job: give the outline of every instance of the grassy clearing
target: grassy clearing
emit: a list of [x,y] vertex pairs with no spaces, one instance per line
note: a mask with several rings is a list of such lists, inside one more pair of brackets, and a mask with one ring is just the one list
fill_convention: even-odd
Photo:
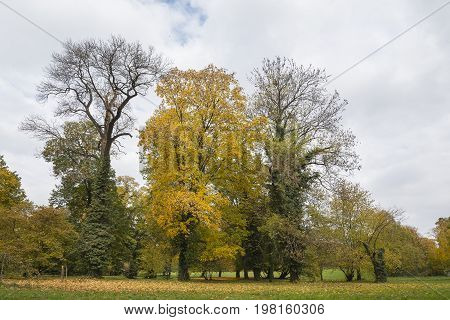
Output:
[[66,280],[62,280],[55,278],[31,279],[5,279],[0,288],[0,299],[450,299],[450,277],[398,278],[391,278],[388,283],[382,284],[367,282],[359,282],[349,283],[333,281],[315,282],[300,282],[296,284],[292,284],[286,281],[275,281],[271,283],[265,281],[257,282],[224,278],[208,281],[197,279],[182,283],[175,280],[146,280],[142,279],[132,280],[118,278],[96,279],[70,278]]

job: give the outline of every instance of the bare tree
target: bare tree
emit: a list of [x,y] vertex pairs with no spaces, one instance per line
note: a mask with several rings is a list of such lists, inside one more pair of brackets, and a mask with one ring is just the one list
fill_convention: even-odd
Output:
[[[168,65],[160,55],[156,54],[152,46],[146,52],[138,42],[129,43],[123,38],[114,36],[107,41],[99,40],[87,40],[79,42],[67,41],[64,45],[64,51],[60,53],[54,53],[52,57],[52,63],[46,70],[46,79],[38,87],[38,100],[45,103],[49,97],[55,97],[58,104],[55,114],[56,117],[75,117],[81,120],[89,120],[95,127],[99,136],[99,146],[103,160],[109,161],[112,146],[118,143],[119,137],[130,136],[134,123],[134,119],[131,114],[131,100],[139,95],[145,95],[150,87],[156,83],[166,70]],[[55,128],[39,117],[34,116],[27,119],[21,126],[22,130],[34,132],[40,139],[55,133]]]
[[329,94],[324,87],[328,78],[324,70],[298,65],[291,59],[277,57],[272,60],[264,58],[262,68],[253,70],[250,80],[256,89],[252,101],[252,112],[256,115],[265,116],[270,122],[269,130],[274,141],[281,141],[294,138],[297,145],[301,144],[304,155],[302,164],[303,168],[312,167],[316,170],[325,170],[329,173],[339,170],[344,170],[348,171],[359,168],[358,163],[359,159],[354,151],[355,137],[350,130],[345,130],[341,122],[343,113],[347,104],[347,100],[342,100],[337,92]]

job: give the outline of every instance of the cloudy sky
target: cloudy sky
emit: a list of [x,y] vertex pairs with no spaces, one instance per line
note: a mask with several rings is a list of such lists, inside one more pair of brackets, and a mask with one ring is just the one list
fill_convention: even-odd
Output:
[[[54,0],[2,0],[0,5],[0,154],[4,155],[9,166],[21,176],[24,189],[31,200],[44,205],[56,181],[51,173],[51,166],[36,156],[42,145],[17,129],[19,124],[28,114],[43,114],[51,118],[53,106],[36,103],[36,86],[43,77],[43,68],[49,63],[52,52],[61,50],[61,44],[5,7],[2,3],[9,5],[59,39],[105,38],[115,34],[153,46],[180,68],[200,68],[212,63],[234,72],[246,90],[251,91],[247,78],[252,69],[260,65],[262,58],[278,55],[293,58],[300,64],[325,68],[330,75],[337,75],[350,66],[444,4],[445,0],[349,1],[275,0],[271,1],[145,0]],[[349,103],[343,121],[358,137],[362,168],[353,178],[369,190],[380,206],[402,208],[406,213],[405,222],[418,228],[422,234],[428,234],[439,216],[450,216],[450,4],[329,85],[330,90],[338,90]],[[137,138],[125,140],[126,153],[112,163],[119,175],[131,175],[143,182],[139,174]],[[140,97],[134,104],[138,125],[143,125],[156,106]],[[147,98],[157,104],[158,100],[151,92]]]

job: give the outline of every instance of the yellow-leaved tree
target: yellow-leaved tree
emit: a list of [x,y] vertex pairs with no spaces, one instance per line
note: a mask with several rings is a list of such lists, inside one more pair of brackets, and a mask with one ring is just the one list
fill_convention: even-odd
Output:
[[225,260],[232,260],[241,249],[240,244],[245,232],[245,219],[238,207],[237,190],[252,183],[243,180],[253,175],[238,174],[244,170],[255,170],[254,165],[255,153],[250,150],[258,140],[260,119],[250,120],[246,115],[246,101],[241,88],[233,75],[222,69],[210,65],[204,69],[183,71],[175,68],[162,78],[157,87],[156,92],[162,99],[162,105],[148,121],[140,136],[140,144],[145,165],[144,171],[150,188],[151,201],[147,218],[156,222],[164,231],[178,254],[178,279],[189,280],[189,269],[199,262],[199,267],[204,271]]

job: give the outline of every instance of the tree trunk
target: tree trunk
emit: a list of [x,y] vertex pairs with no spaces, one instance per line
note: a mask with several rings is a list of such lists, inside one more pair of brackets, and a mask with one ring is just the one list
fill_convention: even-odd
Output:
[[179,253],[178,270],[178,280],[182,281],[186,281],[189,280],[189,267],[187,257],[188,244],[188,240],[184,236],[180,236],[180,249]]
[[353,271],[349,273],[345,273],[346,280],[347,282],[351,282],[353,280],[354,276],[354,272]]
[[244,279],[247,280],[249,279],[249,275],[247,267],[244,267],[244,271],[243,269],[244,275]]
[[269,256],[269,265],[267,277],[269,280],[269,282],[272,282],[274,278],[274,266],[272,252]]
[[6,260],[6,254],[5,252],[2,256],[1,266],[0,271],[0,282],[2,282],[3,281],[4,267]]
[[362,279],[361,271],[360,268],[357,268],[357,281],[361,281]]
[[344,274],[347,282],[351,282],[352,281],[354,277],[355,271],[353,268],[346,268],[340,267],[340,269]]
[[236,270],[236,274],[235,275],[238,280],[240,277],[240,270]]
[[378,249],[377,251],[373,253],[372,263],[374,268],[375,276],[376,280],[375,281],[380,283],[387,282],[387,272],[385,267],[384,254],[384,249]]
[[294,268],[290,268],[290,282],[295,283],[299,281],[299,273],[297,269],[298,268],[292,267]]
[[268,275],[267,276],[269,280],[269,282],[272,282],[274,278],[274,269],[273,264],[270,264],[268,271]]
[[320,280],[323,281],[323,267],[320,267]]
[[379,283],[387,282],[387,271],[385,266],[384,255],[384,249],[382,248],[378,249],[374,249],[373,253],[370,249],[368,244],[364,243],[363,244],[368,255],[372,263],[374,270],[375,278],[375,282],[381,282]]
[[259,268],[253,268],[254,278],[255,281],[259,281],[261,278],[261,269]]
[[222,276],[222,270],[219,270],[219,272],[218,277],[221,278]]
[[287,271],[282,271],[279,276],[278,279],[282,280],[286,279],[289,274],[289,272]]

